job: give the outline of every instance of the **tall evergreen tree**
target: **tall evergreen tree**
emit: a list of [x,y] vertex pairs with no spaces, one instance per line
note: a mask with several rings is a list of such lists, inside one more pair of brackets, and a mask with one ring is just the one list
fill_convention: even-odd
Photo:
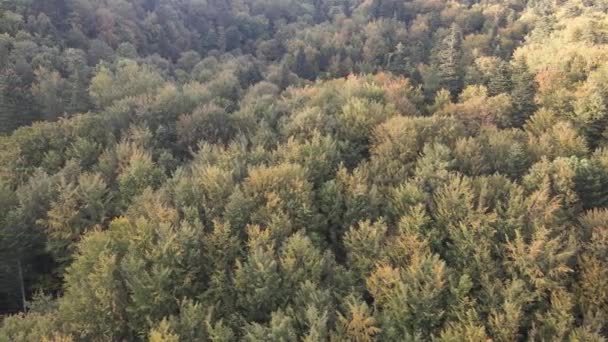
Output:
[[67,108],[70,113],[86,112],[90,107],[90,103],[88,91],[89,79],[89,71],[86,62],[86,56],[82,50],[72,49],[66,50],[67,68],[69,72],[68,85],[68,103]]
[[512,80],[511,71],[509,66],[505,61],[501,61],[497,67],[490,80],[488,84],[488,94],[491,96],[495,96],[504,93],[510,93],[512,88]]
[[0,72],[0,133],[9,132],[18,127],[32,122],[36,117],[32,110],[33,99],[30,91],[22,78],[13,68],[3,68]]
[[575,184],[575,188],[581,200],[584,209],[600,208],[608,206],[608,172],[604,166],[596,160],[583,160],[578,163],[576,170],[576,174],[574,178]]
[[440,87],[448,89],[454,98],[459,94],[463,87],[461,61],[461,54],[462,36],[459,27],[455,24],[453,24],[447,34],[442,40],[440,44],[437,59],[437,68]]
[[536,108],[535,98],[536,92],[536,83],[534,79],[534,75],[530,72],[527,63],[524,61],[518,61],[513,68],[512,79],[512,84],[513,88],[511,94],[514,110],[514,115],[512,119],[512,122],[515,127],[521,127],[530,116],[535,112]]
[[0,75],[0,132],[8,132],[12,130],[12,128],[16,126],[17,113],[15,100],[12,95],[13,87],[12,85],[15,83],[16,75],[12,69],[5,69]]
[[306,79],[311,80],[315,77],[313,68],[308,61],[305,52],[304,47],[300,47],[295,55],[295,59],[293,67],[293,71],[299,76]]

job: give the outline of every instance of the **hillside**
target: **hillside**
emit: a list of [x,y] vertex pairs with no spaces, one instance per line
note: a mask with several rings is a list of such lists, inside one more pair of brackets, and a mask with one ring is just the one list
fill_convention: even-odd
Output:
[[0,294],[0,341],[358,341],[604,341],[608,336],[608,6],[607,0],[73,0],[9,0],[0,2]]

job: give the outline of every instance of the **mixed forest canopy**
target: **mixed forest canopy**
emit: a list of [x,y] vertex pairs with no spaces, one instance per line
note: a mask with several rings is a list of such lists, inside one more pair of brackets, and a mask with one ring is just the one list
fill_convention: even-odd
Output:
[[608,0],[3,0],[0,7],[0,341],[67,341],[315,341],[605,341],[608,337]]

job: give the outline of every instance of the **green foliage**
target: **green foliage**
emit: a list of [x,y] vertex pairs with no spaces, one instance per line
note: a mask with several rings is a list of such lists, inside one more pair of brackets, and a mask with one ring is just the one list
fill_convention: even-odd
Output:
[[462,89],[461,53],[461,49],[462,39],[460,29],[457,24],[453,24],[443,39],[438,47],[437,64],[438,78],[440,87],[449,91],[454,98]]
[[57,324],[55,313],[44,314],[34,313],[30,313],[26,316],[20,315],[11,316],[4,319],[0,328],[0,341],[6,342],[13,341],[53,341],[68,342],[73,340],[68,335],[64,335],[57,331]]
[[536,90],[536,85],[533,74],[530,71],[525,61],[517,61],[511,78],[513,86],[511,94],[514,105],[514,116],[512,122],[515,127],[521,127],[534,112],[536,108],[535,98]]
[[261,341],[266,340],[270,341],[293,342],[298,340],[293,324],[293,319],[287,315],[280,311],[278,311],[273,313],[268,328],[255,323],[245,328],[244,341]]
[[345,306],[344,313],[339,313],[336,333],[332,336],[330,340],[347,340],[359,342],[369,342],[374,341],[376,336],[381,330],[376,325],[376,321],[372,314],[371,310],[367,304],[361,300],[352,295],[346,298],[344,305]]
[[608,18],[606,1],[569,1],[221,0],[198,1],[114,0],[2,1],[0,16],[0,341],[550,341],[605,341],[608,329],[608,115]]
[[277,308],[282,298],[280,294],[281,284],[281,280],[278,263],[274,257],[274,251],[275,247],[271,237],[269,230],[263,231],[258,227],[250,227],[248,231],[249,235],[248,248],[248,258],[243,262],[237,261],[235,273],[235,287],[238,294],[239,292],[239,307],[247,319],[255,321],[268,319],[275,308]]
[[513,86],[511,79],[511,70],[509,66],[506,62],[500,62],[497,67],[490,79],[488,85],[488,90],[490,95],[494,96],[503,93],[507,93],[511,92]]
[[132,198],[140,194],[148,187],[157,188],[160,184],[164,176],[162,172],[154,162],[149,154],[141,150],[137,147],[131,146],[125,146],[124,151],[130,154],[124,157],[129,158],[123,162],[127,163],[122,168],[117,179],[119,190],[125,204],[128,204]]
[[84,173],[79,176],[77,184],[70,182],[63,177],[58,187],[59,197],[51,205],[44,223],[46,227],[49,240],[46,247],[55,255],[57,262],[66,262],[74,252],[75,243],[79,240],[86,230],[93,228],[104,223],[108,210],[107,186],[98,174],[94,175]]
[[107,66],[101,65],[92,79],[89,92],[95,104],[100,108],[104,108],[109,106],[115,101],[129,97],[147,93],[162,85],[162,77],[147,65],[140,65],[136,62],[131,60],[124,59],[118,61],[112,70]]

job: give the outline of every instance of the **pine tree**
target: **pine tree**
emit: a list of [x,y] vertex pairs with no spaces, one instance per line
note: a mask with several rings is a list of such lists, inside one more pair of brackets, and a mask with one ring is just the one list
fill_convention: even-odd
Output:
[[462,77],[462,72],[460,63],[462,38],[460,30],[456,24],[453,24],[448,33],[441,42],[437,60],[438,65],[437,66],[440,86],[450,91],[453,97],[456,97],[460,92],[463,86]]
[[332,336],[332,341],[371,342],[376,340],[376,336],[381,330],[378,326],[372,310],[364,301],[350,294],[346,299],[345,305],[346,309],[344,314],[339,314],[335,336]]
[[64,97],[66,82],[57,71],[40,68],[35,71],[36,79],[35,83],[32,86],[32,92],[43,117],[46,119],[54,119],[63,114],[65,110]]
[[17,105],[12,95],[14,81],[16,76],[13,70],[8,68],[1,73],[0,74],[0,133],[8,132],[12,130],[12,128],[16,127],[16,109]]
[[576,174],[574,178],[576,191],[582,202],[583,209],[599,208],[608,206],[608,173],[604,167],[596,160],[583,160],[578,163],[576,170]]
[[507,94],[511,92],[512,86],[512,82],[511,71],[509,65],[503,61],[499,63],[499,64],[488,84],[488,95],[493,96],[505,93]]
[[487,334],[484,326],[478,316],[475,310],[470,310],[460,317],[458,321],[449,323],[446,328],[442,331],[438,338],[432,340],[434,341],[441,342],[458,342],[462,341],[475,342],[484,342],[491,341]]
[[306,320],[307,332],[305,336],[302,339],[303,342],[307,342],[326,341],[328,337],[329,332],[328,325],[328,315],[327,311],[320,312],[315,306],[309,305],[304,315]]
[[279,271],[279,266],[274,256],[276,250],[275,243],[271,237],[269,230],[263,231],[258,227],[250,227],[248,231],[249,235],[249,239],[248,243],[249,253],[248,257],[244,262],[237,261],[235,273],[235,287],[238,294],[237,299],[241,313],[249,320],[257,321],[261,321],[269,319],[272,313],[284,299],[281,289],[281,275]]
[[387,69],[393,73],[399,75],[404,75],[408,76],[412,74],[415,69],[412,64],[405,48],[403,44],[400,41],[395,48],[395,51],[389,54],[387,58]]
[[295,55],[295,59],[293,67],[293,72],[299,76],[305,79],[311,80],[315,78],[315,74],[313,69],[307,59],[304,47],[300,47]]
[[256,323],[251,324],[245,327],[245,335],[243,340],[247,342],[267,341],[271,341],[294,342],[298,341],[297,335],[294,326],[295,320],[287,314],[281,310],[272,313],[272,317],[268,326]]
[[149,336],[149,342],[179,342],[180,338],[177,334],[174,334],[171,330],[170,325],[167,320],[162,320],[159,325],[155,328],[151,329]]
[[68,102],[66,110],[70,113],[86,112],[90,107],[90,103],[88,91],[89,79],[89,72],[84,52],[82,50],[72,49],[68,49],[66,52],[66,59],[67,59],[69,75],[68,79],[67,92]]
[[7,67],[0,71],[0,133],[9,132],[18,127],[24,125],[31,123],[36,118],[31,107],[34,102],[31,96],[31,93],[21,76],[13,69]]
[[515,127],[522,127],[525,122],[536,110],[535,98],[536,90],[536,85],[533,74],[529,70],[525,61],[520,61],[513,67],[512,80],[512,84],[513,88],[511,94],[514,110],[514,114],[512,122]]

